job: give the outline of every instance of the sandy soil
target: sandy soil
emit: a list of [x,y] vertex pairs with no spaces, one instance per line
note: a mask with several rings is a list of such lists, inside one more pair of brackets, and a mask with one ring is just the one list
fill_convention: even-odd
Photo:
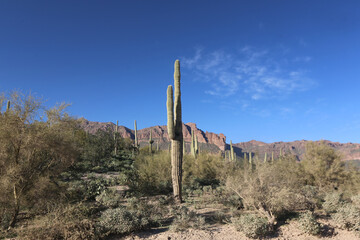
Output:
[[[125,237],[114,237],[110,240],[137,240],[141,239],[160,240],[199,240],[203,239],[208,240],[214,239],[215,240],[244,240],[249,239],[243,233],[239,232],[230,224],[223,224],[215,223],[206,225],[205,229],[201,230],[197,229],[188,229],[182,232],[175,232],[166,227],[135,233]],[[335,240],[358,240],[360,237],[354,234],[356,233],[336,228],[336,223],[329,219],[317,219],[323,226],[323,231],[320,237],[302,233],[299,229],[298,224],[296,220],[292,220],[287,223],[280,226],[274,235],[266,238],[268,239],[289,240],[287,239],[302,240],[328,239]],[[213,208],[202,208],[195,211],[200,215],[205,216],[209,216],[217,210]]]

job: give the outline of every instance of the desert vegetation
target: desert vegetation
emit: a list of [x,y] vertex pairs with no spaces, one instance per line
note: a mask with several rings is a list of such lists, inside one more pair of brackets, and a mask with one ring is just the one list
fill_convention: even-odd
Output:
[[[307,144],[305,160],[300,161],[293,155],[282,153],[279,158],[261,159],[251,152],[237,157],[230,143],[230,152],[209,153],[199,150],[196,136],[192,136],[190,152],[185,151],[181,129],[180,68],[178,61],[175,65],[175,105],[172,87],[168,87],[168,127],[171,144],[170,151],[152,147],[154,140],[150,137],[147,147],[140,148],[135,127],[135,140],[121,138],[117,131],[99,131],[94,134],[87,133],[80,127],[79,120],[67,115],[65,103],[50,109],[45,108],[41,100],[31,95],[24,95],[18,92],[1,96],[0,137],[0,238],[31,239],[103,239],[124,237],[132,233],[153,228],[164,228],[174,232],[185,231],[190,228],[203,229],[210,225],[229,225],[248,238],[259,238],[277,236],[279,227],[296,221],[299,231],[306,235],[325,236],[328,228],[336,228],[360,234],[360,171],[356,166],[345,165],[337,151],[324,144],[312,142]],[[213,209],[209,214],[202,209]]]

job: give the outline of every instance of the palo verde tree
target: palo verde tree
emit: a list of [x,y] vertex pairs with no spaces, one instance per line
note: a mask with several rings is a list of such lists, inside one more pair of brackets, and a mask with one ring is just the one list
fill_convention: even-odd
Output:
[[171,139],[171,155],[172,175],[173,193],[175,201],[181,204],[182,198],[181,190],[182,188],[182,172],[183,150],[182,118],[181,100],[180,81],[180,61],[176,59],[174,69],[174,87],[175,89],[173,98],[173,88],[170,84],[167,89],[167,126],[169,138]]
[[[23,209],[31,209],[35,206],[41,206],[46,207],[46,203],[53,201],[58,201],[60,188],[56,183],[56,179],[60,173],[69,167],[76,161],[79,151],[78,141],[76,139],[80,134],[75,120],[70,118],[64,111],[66,105],[64,104],[49,110],[42,111],[43,107],[40,100],[30,95],[26,96],[20,93],[13,92],[10,97],[11,107],[8,103],[8,108],[6,112],[0,115],[0,222],[2,226],[14,227],[16,223],[19,212]],[[46,116],[46,120],[41,118]]]

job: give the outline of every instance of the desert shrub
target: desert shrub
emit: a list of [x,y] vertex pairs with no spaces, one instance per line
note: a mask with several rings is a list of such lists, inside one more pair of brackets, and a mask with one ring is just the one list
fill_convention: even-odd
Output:
[[115,234],[123,234],[132,232],[138,230],[142,229],[144,227],[142,221],[141,217],[134,212],[128,210],[124,207],[117,207],[119,208],[105,210],[101,215],[99,221],[99,225],[101,229],[106,235]]
[[81,204],[72,205],[58,206],[53,208],[52,211],[45,215],[37,217],[29,226],[18,230],[18,235],[20,239],[29,240],[45,239],[46,240],[58,239],[77,240],[95,240],[100,238],[94,222],[91,217],[93,210],[86,205],[79,203]]
[[197,216],[195,212],[191,211],[186,207],[184,206],[180,206],[182,207],[176,208],[174,210],[174,219],[171,225],[171,229],[174,231],[183,231],[189,228],[200,229],[204,228],[205,222],[205,218],[200,216]]
[[149,154],[145,151],[144,153],[140,153],[136,158],[134,163],[134,167],[136,172],[136,181],[132,182],[136,185],[131,186],[136,189],[140,192],[152,195],[161,194],[166,194],[172,191],[171,165],[170,155],[166,151],[158,152],[160,153]]
[[219,156],[206,153],[200,153],[195,160],[191,155],[185,155],[183,163],[183,184],[185,188],[189,188],[196,189],[200,186],[207,186],[211,185],[212,187],[219,185],[220,180],[223,172],[224,171],[223,166],[223,159]]
[[358,195],[355,195],[351,197],[351,201],[356,207],[360,209],[360,194],[356,194]]
[[122,198],[121,198],[120,194],[118,194],[116,190],[113,190],[107,189],[100,194],[101,195],[96,196],[95,200],[104,206],[110,208],[114,208],[119,206]]
[[[40,100],[30,95],[26,96],[20,93],[13,92],[8,100],[11,100],[11,108],[5,113],[0,115],[0,211],[0,216],[6,213],[12,212],[12,219],[10,223],[11,228],[15,226],[20,210],[25,209],[30,209],[37,205],[52,201],[56,202],[62,199],[61,195],[66,190],[56,186],[56,182],[59,178],[61,173],[71,167],[77,159],[80,151],[79,142],[83,131],[77,128],[76,120],[73,119],[65,112],[66,104],[50,109],[45,108]],[[3,94],[0,97],[0,107],[2,107],[4,101]],[[43,120],[45,115],[47,121]]]
[[276,224],[277,219],[284,218],[290,213],[303,209],[306,205],[307,198],[303,195],[302,188],[305,185],[302,179],[301,170],[299,164],[297,164],[294,158],[284,158],[281,161],[277,161],[272,164],[270,163],[258,164],[255,169],[239,169],[227,178],[226,188],[236,194],[241,198],[245,208],[255,210],[259,214],[268,219],[268,222],[271,226]]
[[340,208],[343,203],[342,194],[343,193],[336,192],[332,192],[325,195],[323,205],[322,203],[322,208],[324,209],[327,214],[334,213]]
[[319,187],[321,189],[330,189],[332,190],[337,188],[344,183],[347,179],[345,168],[345,164],[341,160],[341,156],[331,147],[325,144],[325,142],[309,142],[306,146],[306,150],[305,154],[304,159],[301,163],[304,168],[307,179],[310,185],[314,185]]
[[154,226],[160,225],[162,217],[164,212],[164,207],[160,206],[159,202],[154,203],[150,203],[136,198],[132,198],[128,200],[128,206],[120,206],[116,208],[112,209],[108,209],[103,212],[102,213],[99,219],[98,225],[101,231],[104,235],[119,234],[126,234],[135,231],[148,228]]
[[317,235],[319,234],[321,230],[321,226],[320,225],[316,220],[316,219],[311,211],[306,211],[306,212],[301,214],[298,219],[299,227],[304,233],[307,233],[313,235]]
[[106,180],[102,178],[90,177],[88,179],[75,181],[71,182],[70,183],[68,190],[69,194],[73,198],[79,200],[95,200],[95,197],[102,193],[106,189],[107,185],[108,185]]
[[350,203],[344,203],[337,209],[336,213],[333,214],[332,217],[341,228],[356,231],[360,231],[360,210]]
[[244,233],[246,237],[253,238],[258,238],[265,237],[270,232],[269,229],[270,229],[268,223],[267,219],[253,214],[248,214],[246,215],[241,215],[240,217],[236,218],[232,218],[231,220],[237,231],[240,231]]

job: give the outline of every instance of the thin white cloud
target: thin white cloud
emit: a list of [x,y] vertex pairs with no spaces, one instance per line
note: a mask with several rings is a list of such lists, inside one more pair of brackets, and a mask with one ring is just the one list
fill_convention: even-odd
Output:
[[[207,53],[202,49],[197,49],[193,57],[189,58],[182,58],[184,68],[190,72],[194,79],[207,82],[209,87],[204,91],[211,96],[226,97],[238,95],[243,98],[247,96],[248,99],[256,100],[281,97],[300,91],[305,91],[314,86],[315,82],[305,75],[307,71],[296,69],[280,59],[273,59],[267,50],[257,50],[249,46],[245,46],[237,52],[228,53],[221,50]],[[312,57],[297,57],[298,61],[310,61]]]

